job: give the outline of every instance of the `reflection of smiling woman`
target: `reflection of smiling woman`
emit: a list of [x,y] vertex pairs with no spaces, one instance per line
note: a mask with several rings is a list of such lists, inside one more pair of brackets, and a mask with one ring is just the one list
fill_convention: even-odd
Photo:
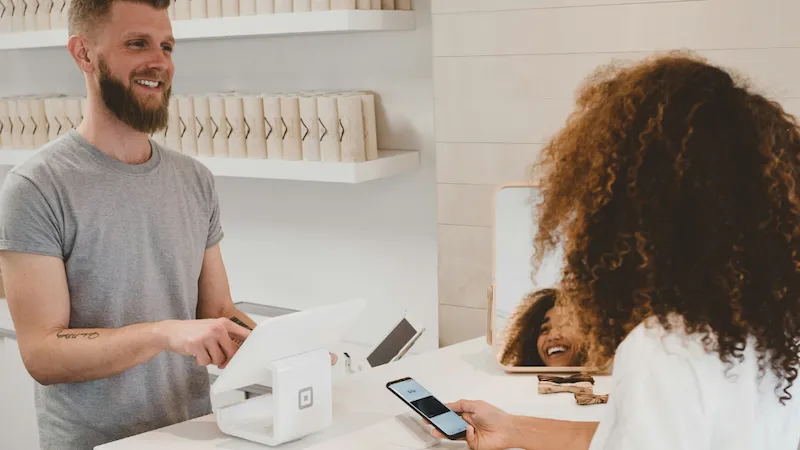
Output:
[[507,333],[507,344],[501,359],[502,364],[516,366],[578,366],[583,365],[582,342],[575,328],[569,322],[566,315],[561,308],[555,307],[558,292],[554,289],[544,289],[528,294],[523,300],[511,318]]

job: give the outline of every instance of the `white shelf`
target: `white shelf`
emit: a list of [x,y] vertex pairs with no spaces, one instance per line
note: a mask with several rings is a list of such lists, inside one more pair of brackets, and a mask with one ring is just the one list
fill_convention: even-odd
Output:
[[[389,177],[415,170],[420,166],[419,152],[400,150],[380,150],[378,160],[356,163],[290,161],[280,160],[209,157],[196,157],[216,176],[227,177],[307,181],[341,183],[359,183]],[[34,154],[36,150],[22,150],[0,149],[0,165],[14,166],[23,162]]]
[[419,166],[419,151],[381,150],[377,160],[355,163],[288,161],[282,160],[219,158],[198,157],[197,159],[209,168],[214,175],[225,177],[252,178],[344,183],[359,183],[389,177],[414,170]]
[[[256,36],[282,36],[302,34],[341,33],[355,32],[413,30],[415,26],[415,11],[344,10],[232,17],[173,21],[173,31],[176,41]],[[55,30],[9,33],[0,34],[0,50],[62,47],[65,46],[68,38],[66,29]]]

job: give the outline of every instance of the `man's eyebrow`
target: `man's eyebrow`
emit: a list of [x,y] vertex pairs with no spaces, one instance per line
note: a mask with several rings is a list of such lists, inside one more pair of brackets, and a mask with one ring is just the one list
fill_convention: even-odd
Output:
[[125,40],[132,39],[146,39],[150,37],[147,34],[139,32],[130,32],[123,35],[123,36]]
[[[137,32],[131,32],[124,35],[124,40],[135,39],[149,39],[151,36],[145,33]],[[175,44],[175,39],[171,34],[162,40],[171,44]]]

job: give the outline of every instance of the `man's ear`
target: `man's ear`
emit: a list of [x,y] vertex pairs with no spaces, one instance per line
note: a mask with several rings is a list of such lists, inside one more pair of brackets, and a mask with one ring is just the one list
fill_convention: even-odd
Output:
[[69,39],[67,45],[68,50],[80,69],[86,73],[90,73],[94,71],[94,67],[88,44],[88,41],[86,37],[81,35],[72,35]]

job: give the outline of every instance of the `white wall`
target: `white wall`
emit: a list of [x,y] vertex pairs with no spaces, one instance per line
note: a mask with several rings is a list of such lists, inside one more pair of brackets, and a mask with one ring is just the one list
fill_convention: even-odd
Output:
[[[416,0],[417,29],[413,31],[179,42],[176,47],[174,93],[195,93],[232,90],[266,92],[343,89],[368,89],[378,92],[379,146],[386,149],[421,149],[422,169],[414,173],[355,186],[284,181],[217,178],[225,237],[221,245],[235,301],[250,301],[300,309],[363,296],[369,301],[368,319],[354,328],[348,338],[371,345],[406,309],[426,324],[427,330],[413,351],[438,348],[434,150],[430,0]],[[53,93],[83,94],[83,79],[64,49],[0,52],[0,74],[0,96]]]
[[800,1],[790,0],[433,0],[435,119],[437,150],[438,212],[440,259],[440,321],[443,342],[453,343],[485,333],[486,288],[492,281],[492,198],[494,185],[527,179],[527,170],[544,143],[563,123],[572,108],[577,85],[598,66],[615,58],[637,59],[655,50],[691,48],[723,65],[740,70],[795,114],[800,114]]

